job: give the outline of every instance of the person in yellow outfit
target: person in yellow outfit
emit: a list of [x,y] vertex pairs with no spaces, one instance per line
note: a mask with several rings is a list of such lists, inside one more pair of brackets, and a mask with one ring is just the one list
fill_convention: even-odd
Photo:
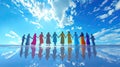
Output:
[[69,30],[67,35],[68,39],[68,45],[71,45],[72,43],[72,37],[70,33],[70,32]]
[[84,35],[82,31],[80,37],[80,42],[82,46],[86,46],[85,45]]
[[59,37],[61,37],[61,41],[60,42],[62,46],[64,46],[64,42],[65,34],[64,35],[63,30]]
[[72,37],[70,33],[70,32],[69,30],[67,35],[68,39],[68,60],[72,59],[71,58],[72,48]]

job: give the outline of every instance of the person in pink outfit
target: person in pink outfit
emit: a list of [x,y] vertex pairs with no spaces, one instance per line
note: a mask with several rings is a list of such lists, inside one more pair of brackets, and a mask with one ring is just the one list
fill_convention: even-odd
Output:
[[32,42],[31,45],[36,45],[36,36],[37,38],[36,34],[37,33],[35,33],[32,39],[34,40]]

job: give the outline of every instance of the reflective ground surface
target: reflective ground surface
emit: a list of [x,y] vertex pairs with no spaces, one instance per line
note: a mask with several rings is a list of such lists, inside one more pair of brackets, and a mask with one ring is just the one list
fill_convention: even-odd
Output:
[[104,45],[102,46],[86,46],[88,47],[82,46],[55,46],[57,47],[51,46],[52,47],[46,46],[39,47],[29,46],[0,46],[0,67],[119,67],[120,65],[120,46],[115,46],[111,45],[111,46]]

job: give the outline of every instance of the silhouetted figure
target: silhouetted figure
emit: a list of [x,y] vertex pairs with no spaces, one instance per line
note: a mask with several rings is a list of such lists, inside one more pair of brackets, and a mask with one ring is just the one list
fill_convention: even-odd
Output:
[[64,39],[65,41],[64,37],[65,39],[65,34],[63,32],[63,30],[59,37],[61,37],[61,41],[60,42],[63,47],[64,45]]
[[50,46],[46,47],[46,60],[48,60],[50,56],[50,47],[48,47]]
[[91,40],[94,47],[95,45],[95,39],[93,35],[91,33]]
[[26,43],[24,44],[29,45],[30,45],[30,37],[31,39],[30,34],[28,34],[26,39]]
[[25,39],[25,33],[22,37],[22,41],[21,46],[23,46]]
[[41,60],[42,56],[43,48],[41,47],[39,47],[39,51],[38,56]]
[[46,36],[46,42],[47,46],[50,46],[51,43],[50,38],[51,36],[49,32],[48,32]]
[[86,33],[86,45],[89,46],[90,44],[90,38],[88,33]]
[[29,45],[26,45],[25,48],[25,58],[27,58],[29,50]]
[[53,37],[53,42],[56,47],[57,40],[57,36],[56,32],[54,32]]
[[44,38],[43,33],[42,31],[40,35],[39,34],[39,38],[40,44],[39,42],[40,47],[44,42],[43,36]]
[[75,46],[79,46],[79,38],[77,32],[75,32],[73,38],[74,36],[74,42]]
[[22,40],[20,53],[20,57],[22,57],[23,51],[23,46],[25,39],[25,34],[22,36]]
[[55,60],[57,56],[56,55],[57,51],[55,46],[54,48],[53,51],[53,59]]
[[80,37],[80,42],[82,46],[86,46],[85,45],[84,35],[82,31]]
[[91,55],[91,46],[89,44],[87,47],[88,56],[90,59]]

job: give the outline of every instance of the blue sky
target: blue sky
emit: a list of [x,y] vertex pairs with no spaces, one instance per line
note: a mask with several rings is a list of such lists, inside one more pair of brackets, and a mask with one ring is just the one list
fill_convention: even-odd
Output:
[[29,32],[31,35],[31,36],[36,32],[38,36],[41,31],[46,35],[46,33],[49,31],[52,35],[55,30],[58,33],[56,34],[60,34],[61,31],[63,31],[66,33],[68,32],[66,31],[71,31],[72,34],[76,31],[79,35],[81,31],[82,32],[86,33],[87,32],[90,34],[94,34],[96,41],[97,44],[105,44],[103,45],[110,44],[120,44],[120,13],[119,15],[120,9],[120,0],[0,0],[0,44],[20,44],[22,35],[25,34],[27,35]]

